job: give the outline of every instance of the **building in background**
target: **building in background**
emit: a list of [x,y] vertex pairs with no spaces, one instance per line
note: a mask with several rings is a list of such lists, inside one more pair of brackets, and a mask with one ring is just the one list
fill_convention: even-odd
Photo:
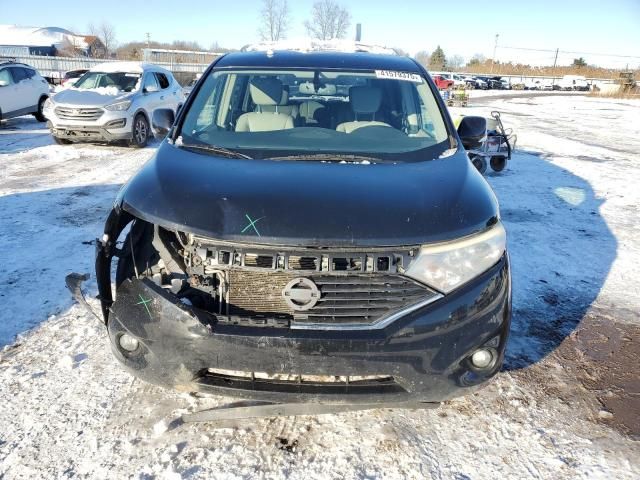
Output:
[[25,27],[13,25],[0,25],[0,57],[14,57],[28,55],[102,57],[106,50],[100,39],[92,35],[77,35],[70,31],[59,27]]

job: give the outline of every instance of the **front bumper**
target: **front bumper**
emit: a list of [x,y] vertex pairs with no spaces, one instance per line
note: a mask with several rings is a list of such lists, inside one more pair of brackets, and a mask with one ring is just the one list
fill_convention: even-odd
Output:
[[[437,301],[402,317],[383,329],[359,331],[304,331],[281,328],[216,324],[209,315],[194,310],[179,302],[176,297],[147,280],[128,279],[117,289],[117,299],[110,309],[108,330],[114,356],[133,374],[149,382],[188,391],[205,391],[231,396],[282,402],[375,403],[404,401],[437,402],[467,393],[494,376],[502,364],[511,316],[511,291],[508,259],[506,255],[494,267],[459,289]],[[497,361],[486,371],[479,371],[470,365],[469,356],[480,346],[490,346],[497,353]],[[388,380],[332,383],[300,380],[310,376],[374,376],[385,376]],[[136,352],[128,353],[119,346],[119,338],[125,332],[141,342]],[[253,372],[299,376],[297,381],[265,380],[254,377]],[[252,372],[251,376],[217,373],[221,371]]]
[[51,134],[56,137],[74,142],[111,142],[132,139],[132,131],[129,119],[125,117],[116,117],[112,115],[105,115],[101,120],[100,124],[94,124],[94,122],[83,124],[76,121],[53,121],[49,119],[47,126]]

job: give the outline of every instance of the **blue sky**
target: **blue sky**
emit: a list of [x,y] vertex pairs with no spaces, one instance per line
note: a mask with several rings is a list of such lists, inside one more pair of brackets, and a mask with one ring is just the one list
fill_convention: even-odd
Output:
[[[516,50],[501,48],[507,46],[599,53],[613,53],[637,57],[626,59],[582,54],[590,63],[619,67],[640,65],[640,0],[572,0],[488,1],[376,0],[339,0],[351,11],[354,26],[357,21],[363,24],[363,40],[402,48],[412,53],[422,49],[432,51],[439,43],[448,55],[458,54],[468,58],[477,52],[491,58],[496,33],[500,35],[497,53],[498,60],[520,60],[537,64],[553,63],[553,53]],[[58,3],[47,0],[0,0],[0,23],[34,26],[60,26],[82,34],[89,22],[107,21],[115,25],[117,41],[143,40],[146,32],[158,41],[194,40],[207,47],[217,40],[221,46],[238,47],[258,40],[257,32],[261,0],[97,0],[91,1],[64,0]],[[292,26],[288,37],[305,36],[303,22],[309,15],[313,0],[289,0],[292,13]],[[578,54],[560,54],[559,64],[569,64]]]

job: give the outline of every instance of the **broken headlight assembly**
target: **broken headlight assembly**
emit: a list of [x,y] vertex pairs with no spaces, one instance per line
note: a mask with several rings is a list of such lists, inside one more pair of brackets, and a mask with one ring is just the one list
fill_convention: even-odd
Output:
[[498,222],[484,232],[450,242],[422,246],[416,259],[405,272],[406,275],[446,294],[452,291],[484,272],[497,263],[504,253],[506,248],[506,233],[502,224]]

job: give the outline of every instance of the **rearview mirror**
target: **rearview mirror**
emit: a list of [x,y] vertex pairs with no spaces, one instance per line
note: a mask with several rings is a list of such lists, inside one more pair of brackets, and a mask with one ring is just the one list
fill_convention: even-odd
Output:
[[459,136],[465,149],[471,149],[480,147],[486,134],[487,124],[485,117],[475,116],[466,116],[462,118],[457,130]]
[[154,132],[154,136],[157,138],[163,138],[166,136],[173,125],[175,118],[173,110],[169,109],[158,109],[153,112],[152,119],[152,124]]

